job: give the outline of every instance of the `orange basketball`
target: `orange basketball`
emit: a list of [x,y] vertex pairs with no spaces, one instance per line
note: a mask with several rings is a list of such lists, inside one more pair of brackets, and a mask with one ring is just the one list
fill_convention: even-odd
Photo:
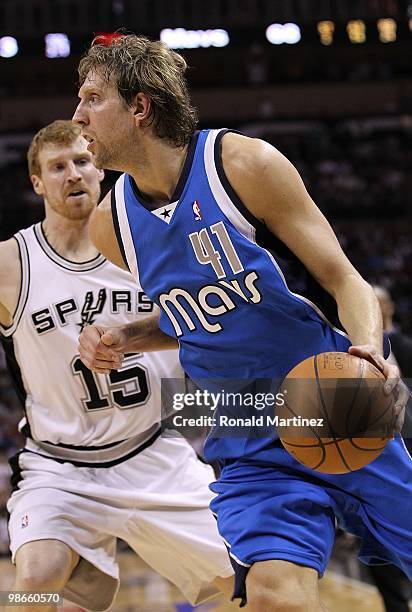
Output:
[[386,395],[383,390],[384,377],[380,371],[368,361],[346,353],[328,352],[309,357],[291,370],[280,387],[283,394],[284,404],[276,407],[276,418],[278,435],[285,449],[299,462],[316,471],[333,474],[346,473],[359,469],[375,460],[383,451],[392,434],[392,428],[395,421],[393,395]]

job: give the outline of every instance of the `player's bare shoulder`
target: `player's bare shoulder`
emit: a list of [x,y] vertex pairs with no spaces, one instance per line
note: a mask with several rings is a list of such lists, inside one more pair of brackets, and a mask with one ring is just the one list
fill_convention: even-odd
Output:
[[255,180],[259,180],[259,174],[268,170],[273,171],[281,170],[288,166],[294,167],[284,155],[272,145],[262,139],[249,137],[233,132],[229,132],[222,137],[222,162],[227,174],[234,173],[239,173],[249,179]]
[[302,180],[293,164],[278,150],[270,144],[260,139],[247,137],[239,134],[228,132],[222,139],[222,162],[225,173],[232,187],[249,210],[260,220],[265,220],[269,211],[273,214],[275,210],[280,211],[284,207],[289,208],[289,204],[297,201],[306,195]]
[[21,268],[19,248],[16,239],[12,238],[0,243],[0,259],[1,263],[0,270],[0,324],[7,326],[11,325],[12,321],[12,316],[15,311],[18,301],[21,282]]
[[89,235],[91,240],[100,253],[101,253],[110,261],[115,265],[125,270],[128,270],[120,250],[114,226],[111,203],[111,191],[104,198],[96,209],[92,213],[89,224]]

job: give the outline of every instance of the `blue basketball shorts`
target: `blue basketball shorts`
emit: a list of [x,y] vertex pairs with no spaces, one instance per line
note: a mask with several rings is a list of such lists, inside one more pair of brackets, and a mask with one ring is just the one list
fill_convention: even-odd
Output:
[[217,494],[210,506],[217,519],[219,531],[227,546],[236,575],[234,598],[246,599],[245,579],[250,566],[255,562],[269,560],[283,560],[315,569],[321,577],[326,569],[333,545],[336,523],[343,529],[361,538],[360,559],[367,564],[394,563],[412,579],[412,462],[401,437],[389,442],[385,450],[374,462],[358,471],[341,475],[321,474],[303,466],[284,450],[279,441],[275,441],[271,447],[259,452],[257,456],[227,462],[223,465],[220,479],[211,485],[211,490]]

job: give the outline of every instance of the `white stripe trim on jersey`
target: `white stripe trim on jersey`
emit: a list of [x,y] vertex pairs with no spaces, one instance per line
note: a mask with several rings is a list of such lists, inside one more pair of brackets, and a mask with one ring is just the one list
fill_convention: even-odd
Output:
[[27,302],[30,286],[30,265],[28,249],[26,242],[22,234],[18,233],[13,236],[17,242],[19,250],[21,266],[21,276],[19,296],[15,311],[13,315],[13,321],[11,326],[5,327],[0,324],[0,333],[5,337],[9,337],[13,335],[17,329],[20,320],[24,311]]
[[115,187],[115,201],[118,220],[121,237],[127,261],[130,271],[136,282],[140,285],[138,267],[135,248],[131,232],[125,203],[124,190],[125,174],[122,174],[116,182]]
[[402,436],[401,435],[401,440],[403,447],[403,448],[407,455],[410,460],[412,461],[412,457],[408,449]]
[[205,143],[204,158],[206,172],[209,184],[216,202],[224,214],[241,234],[250,242],[254,244],[259,248],[267,253],[285,286],[288,292],[296,298],[301,300],[309,306],[323,319],[326,324],[339,334],[349,339],[346,333],[333,325],[319,308],[319,307],[307,298],[291,291],[288,286],[283,272],[271,253],[266,249],[257,244],[256,239],[256,231],[253,225],[248,222],[233,202],[227,193],[219,178],[215,163],[215,145],[216,137],[223,130],[212,130],[209,134]]
[[215,152],[215,142],[218,135],[222,130],[211,130],[206,139],[204,150],[204,160],[206,172],[211,190],[215,199],[222,211],[240,233],[250,241],[255,243],[255,236],[256,230],[243,216],[234,204],[224,188],[219,178],[216,167],[214,158]]
[[[231,547],[231,544],[219,533],[220,536],[223,541],[229,550],[229,554],[238,564],[243,566],[246,567],[251,567],[251,565],[241,561],[239,558],[230,551]],[[212,511],[212,513],[216,520],[218,519],[218,514]]]
[[25,448],[30,451],[50,457],[55,459],[93,464],[98,464],[121,460],[132,452],[145,444],[159,429],[159,423],[155,423],[150,429],[129,439],[120,441],[118,444],[114,444],[107,448],[95,448],[86,450],[81,448],[70,447],[70,448],[41,441],[34,440],[27,438]]
[[252,565],[241,561],[235,554],[231,552],[231,546],[227,540],[221,536],[221,533],[220,536],[225,544],[229,550],[228,552],[230,556],[234,559],[236,563],[244,567],[250,568],[251,566]]

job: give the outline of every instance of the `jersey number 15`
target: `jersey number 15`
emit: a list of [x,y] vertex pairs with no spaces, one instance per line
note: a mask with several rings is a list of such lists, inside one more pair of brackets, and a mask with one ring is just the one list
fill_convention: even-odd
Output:
[[112,370],[108,376],[108,389],[109,395],[104,393],[100,384],[99,377],[83,364],[79,356],[76,356],[71,363],[73,373],[80,376],[84,388],[88,396],[82,399],[83,405],[87,411],[102,410],[116,406],[120,409],[130,409],[145,404],[150,394],[150,389],[147,370],[142,365],[137,363],[133,358],[129,358],[132,362],[129,367],[125,367],[118,371]]

